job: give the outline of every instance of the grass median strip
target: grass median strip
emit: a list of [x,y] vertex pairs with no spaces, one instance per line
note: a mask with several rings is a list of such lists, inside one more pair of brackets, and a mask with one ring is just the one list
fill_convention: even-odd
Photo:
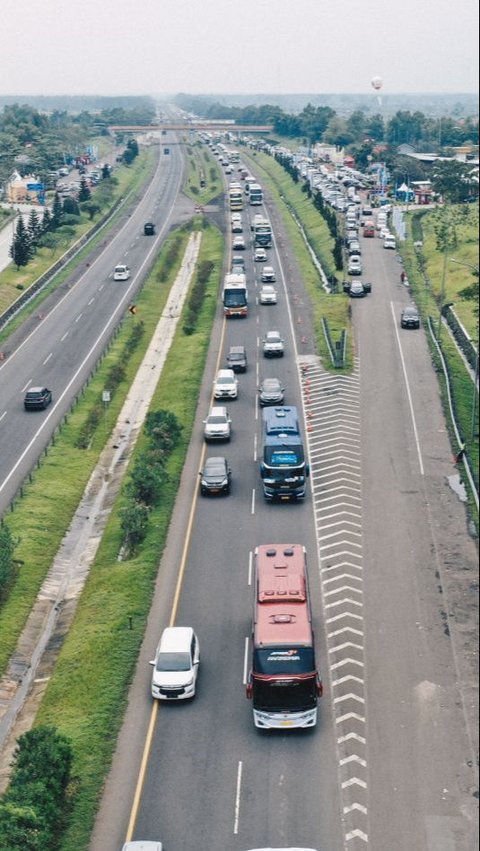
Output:
[[[120,526],[121,511],[128,498],[124,492],[116,501],[79,604],[72,627],[65,641],[54,673],[49,683],[36,723],[53,725],[72,742],[74,755],[73,770],[75,780],[69,824],[60,846],[63,851],[87,848],[105,774],[110,764],[151,601],[153,589],[194,421],[199,388],[209,344],[219,285],[223,245],[219,232],[209,227],[203,233],[199,263],[211,261],[214,265],[194,332],[185,336],[181,319],[150,409],[171,411],[183,427],[180,442],[167,461],[168,478],[160,503],[151,509],[147,535],[136,556],[123,561],[118,560],[123,538]],[[147,438],[141,435],[132,457],[129,468],[145,449]],[[129,617],[134,628],[129,629]],[[137,303],[142,311],[140,298]]]
[[327,275],[335,268],[333,256],[334,241],[329,233],[327,225],[314,207],[312,202],[281,166],[271,156],[258,152],[251,161],[255,168],[261,171],[262,179],[272,194],[281,213],[298,262],[302,273],[303,280],[311,301],[317,347],[325,369],[333,369],[321,322],[323,316],[327,320],[334,340],[338,340],[343,329],[347,329],[347,353],[345,370],[351,370],[353,363],[353,346],[352,341],[349,299],[342,292],[335,295],[327,294],[322,287],[321,281],[297,224],[292,216],[292,211],[300,223],[310,244],[324,267]]

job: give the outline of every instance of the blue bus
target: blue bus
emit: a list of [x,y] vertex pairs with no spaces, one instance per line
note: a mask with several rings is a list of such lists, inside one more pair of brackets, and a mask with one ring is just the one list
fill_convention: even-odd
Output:
[[297,409],[294,405],[263,408],[263,455],[260,469],[265,499],[269,501],[279,500],[284,501],[303,499],[306,493],[306,480],[309,474],[309,467],[306,461],[306,455],[302,437]]

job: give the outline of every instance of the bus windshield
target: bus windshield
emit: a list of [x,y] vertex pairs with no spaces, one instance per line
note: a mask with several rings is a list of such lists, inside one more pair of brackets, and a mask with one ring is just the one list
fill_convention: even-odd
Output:
[[255,648],[253,660],[254,670],[258,674],[279,676],[286,675],[294,676],[309,673],[315,670],[315,664],[314,651],[312,647],[276,647],[266,648]]
[[268,445],[264,447],[264,463],[270,468],[283,468],[287,467],[298,468],[303,466],[305,462],[303,446],[301,445],[278,447],[272,447]]

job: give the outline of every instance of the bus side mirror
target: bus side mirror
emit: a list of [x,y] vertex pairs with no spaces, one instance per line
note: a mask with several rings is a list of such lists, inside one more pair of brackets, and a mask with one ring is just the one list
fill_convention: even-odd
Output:
[[248,683],[246,687],[246,695],[248,699],[252,699],[253,695],[253,685],[250,683]]
[[305,469],[305,474],[307,478],[310,474],[310,468],[309,464],[306,464]]
[[316,689],[317,695],[320,697],[322,697],[323,693],[323,684],[321,680],[317,680]]
[[264,478],[265,476],[265,470],[263,462],[260,466],[260,474],[261,478]]

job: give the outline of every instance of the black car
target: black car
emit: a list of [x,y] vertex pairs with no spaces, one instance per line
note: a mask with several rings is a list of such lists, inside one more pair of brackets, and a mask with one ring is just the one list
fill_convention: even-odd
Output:
[[258,389],[259,391],[259,402],[262,407],[272,405],[282,405],[284,401],[284,389],[279,379],[277,378],[264,378]]
[[151,222],[146,222],[144,225],[144,235],[149,236],[151,236],[155,234],[155,224]]
[[419,314],[417,308],[413,305],[409,305],[402,310],[401,317],[401,328],[420,328],[420,319]]
[[360,280],[356,280],[351,282],[347,281],[343,282],[343,291],[348,294],[352,298],[361,298],[371,293],[372,289],[372,283],[364,283]]
[[247,356],[245,346],[231,346],[226,359],[227,367],[238,373],[244,373],[247,369]]
[[225,457],[221,456],[215,456],[206,459],[203,471],[200,472],[200,489],[202,495],[217,494],[229,495],[230,491],[231,470]]
[[52,402],[52,393],[47,387],[31,387],[26,393],[24,400],[24,406],[25,410],[33,410],[44,409]]

